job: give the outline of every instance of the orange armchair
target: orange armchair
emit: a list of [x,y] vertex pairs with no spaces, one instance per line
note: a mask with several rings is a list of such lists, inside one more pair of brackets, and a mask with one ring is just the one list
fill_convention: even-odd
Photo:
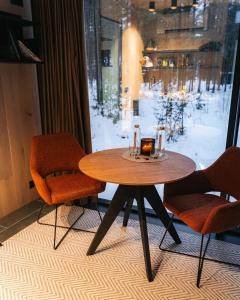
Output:
[[[105,187],[105,183],[92,179],[80,172],[78,166],[79,160],[86,155],[84,151],[80,146],[75,138],[70,134],[56,134],[54,135],[42,135],[33,137],[31,146],[30,161],[30,170],[33,181],[40,196],[46,204],[55,206],[55,218],[54,231],[54,249],[56,249],[83,214],[83,212],[70,227],[64,227],[68,229],[61,240],[56,245],[56,228],[64,226],[57,226],[57,210],[59,205],[63,203],[85,197],[92,196],[104,191]],[[39,219],[42,211],[42,207],[39,213],[38,221],[40,224],[49,225],[40,222]],[[98,211],[100,218],[102,217]]]
[[[197,280],[197,287],[200,287],[200,283],[204,260],[207,249],[210,239],[210,234],[223,232],[240,225],[240,181],[239,177],[240,163],[240,148],[236,147],[231,147],[226,150],[211,166],[204,170],[196,171],[191,175],[184,179],[176,182],[166,184],[164,188],[164,205],[175,215],[192,229],[202,234]],[[223,197],[208,193],[210,192],[220,192],[232,196],[237,200],[233,202],[228,201]],[[203,249],[203,239],[205,234],[209,235],[204,251]],[[160,250],[163,242],[166,232],[165,233],[160,244]]]

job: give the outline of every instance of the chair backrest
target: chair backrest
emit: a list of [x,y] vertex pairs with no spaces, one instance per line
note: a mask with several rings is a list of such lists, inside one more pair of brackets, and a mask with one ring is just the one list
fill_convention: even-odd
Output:
[[38,172],[41,176],[45,176],[49,174],[57,171],[78,170],[78,162],[85,154],[84,150],[81,147],[75,138],[70,134],[55,134],[51,135],[41,135],[33,137],[31,146],[30,163],[30,168]]
[[217,191],[223,192],[232,196],[236,198],[236,199],[240,199],[240,147],[230,147],[209,167],[204,171],[207,177],[213,187]]

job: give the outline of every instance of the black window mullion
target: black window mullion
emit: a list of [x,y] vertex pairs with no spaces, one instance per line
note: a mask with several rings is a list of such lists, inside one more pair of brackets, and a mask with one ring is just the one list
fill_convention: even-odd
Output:
[[239,112],[239,104],[240,84],[240,28],[239,26],[238,33],[238,40],[237,42],[235,63],[234,72],[233,82],[232,93],[230,110],[228,128],[227,139],[226,144],[226,148],[236,145],[238,129],[240,113]]

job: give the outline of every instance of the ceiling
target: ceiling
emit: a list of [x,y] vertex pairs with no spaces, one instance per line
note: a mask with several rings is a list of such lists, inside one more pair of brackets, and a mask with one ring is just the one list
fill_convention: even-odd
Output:
[[[155,5],[156,9],[160,9],[167,8],[171,6],[171,0],[156,0],[155,3]],[[149,1],[143,0],[131,0],[132,5],[134,5],[136,7],[141,8],[148,9]],[[178,0],[178,6],[185,6],[190,5],[192,4],[192,0]]]
[[[123,16],[128,14],[132,14],[132,10],[134,10],[139,9],[148,11],[149,1],[143,0],[101,0],[101,15],[115,20],[120,21]],[[160,9],[169,8],[171,5],[171,0],[155,0],[155,5],[156,9]],[[178,6],[187,6],[192,4],[192,0],[178,0]],[[228,2],[228,0],[199,0],[199,3],[210,3],[214,2],[219,3],[224,2]]]

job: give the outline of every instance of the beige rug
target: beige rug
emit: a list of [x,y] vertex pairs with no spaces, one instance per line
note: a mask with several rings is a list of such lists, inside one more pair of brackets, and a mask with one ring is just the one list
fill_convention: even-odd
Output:
[[[57,250],[52,250],[53,228],[35,223],[25,229],[5,242],[4,246],[0,248],[0,300],[7,300],[31,299],[35,300],[62,299],[66,300],[81,299],[109,299],[113,300],[122,299],[205,299],[240,299],[240,273],[238,268],[228,266],[212,262],[205,262],[202,279],[202,286],[199,290],[195,285],[197,266],[197,259],[159,251],[158,245],[159,241],[163,233],[163,227],[149,224],[150,247],[153,267],[156,272],[155,280],[149,284],[146,278],[140,233],[138,222],[131,220],[127,229],[121,227],[122,219],[118,218],[99,247],[97,253],[92,256],[86,256],[87,249],[93,237],[91,233],[72,231]],[[213,252],[220,247],[226,249],[219,254],[235,261],[239,260],[239,246],[213,240],[210,245]],[[80,224],[92,229],[97,226],[99,220],[96,212],[87,210]],[[194,245],[199,246],[199,239],[195,235],[180,233],[184,245],[191,243],[191,251],[195,252]],[[61,207],[62,223],[67,224],[69,220],[65,217],[71,209],[71,216],[79,212],[80,208],[68,207]],[[53,222],[54,213],[44,216],[44,221]],[[61,234],[65,231],[60,229]],[[169,243],[172,239],[168,238]]]

